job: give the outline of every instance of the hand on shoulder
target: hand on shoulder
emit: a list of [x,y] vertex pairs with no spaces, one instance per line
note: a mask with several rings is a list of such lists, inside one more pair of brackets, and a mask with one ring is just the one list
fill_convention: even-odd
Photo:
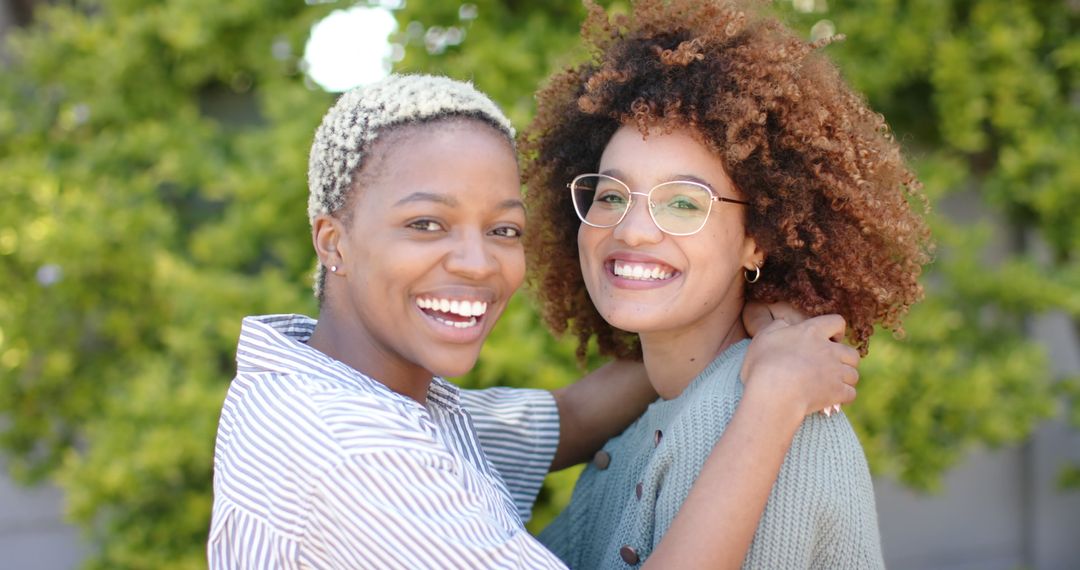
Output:
[[800,420],[808,414],[853,401],[856,395],[855,387],[859,378],[857,369],[860,359],[857,350],[836,340],[843,338],[846,322],[838,315],[822,315],[790,325],[786,318],[774,320],[756,331],[743,364],[742,377],[747,390],[744,399],[754,397],[788,410],[792,417]]

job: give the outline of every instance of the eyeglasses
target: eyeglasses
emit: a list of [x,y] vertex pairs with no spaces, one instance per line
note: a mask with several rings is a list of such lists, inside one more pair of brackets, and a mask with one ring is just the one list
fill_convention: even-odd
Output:
[[646,197],[650,216],[660,230],[672,236],[685,236],[697,233],[704,227],[715,201],[749,205],[744,201],[717,196],[711,188],[701,183],[690,181],[672,181],[659,184],[645,193],[631,191],[628,185],[617,179],[603,174],[583,174],[576,177],[567,185],[570,190],[575,211],[583,223],[596,228],[609,228],[618,225],[625,217],[633,203],[633,194]]

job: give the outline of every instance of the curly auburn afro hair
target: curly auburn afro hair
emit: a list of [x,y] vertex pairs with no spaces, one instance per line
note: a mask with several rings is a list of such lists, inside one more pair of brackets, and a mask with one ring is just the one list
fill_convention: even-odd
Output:
[[578,261],[577,236],[579,225],[565,184],[578,174],[595,171],[607,143],[621,125],[634,125],[645,135],[652,129],[687,129],[716,155],[750,207],[746,208],[746,229],[766,255],[760,281],[746,285],[746,300],[787,301],[807,314],[840,313],[848,322],[848,338],[865,355],[875,323],[901,334],[901,318],[923,294],[917,279],[933,250],[921,215],[928,207],[919,182],[906,165],[884,120],[844,83],[837,69],[815,50],[830,42],[807,43],[777,21],[736,2],[697,0],[639,0],[629,15],[610,17],[592,1],[581,34],[592,58],[555,74],[537,94],[538,113],[518,142],[523,155],[527,205],[532,219],[525,244],[531,283],[540,300],[543,318],[557,335],[570,330],[579,338],[578,356],[583,360],[589,339],[595,335],[601,354],[640,359],[640,339],[606,324],[588,297]]

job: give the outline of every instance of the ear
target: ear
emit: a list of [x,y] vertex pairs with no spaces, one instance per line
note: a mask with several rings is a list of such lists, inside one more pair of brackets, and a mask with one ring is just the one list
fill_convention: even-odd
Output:
[[334,273],[338,275],[344,275],[346,271],[343,262],[342,249],[345,233],[341,220],[329,215],[321,214],[314,219],[312,225],[312,239],[314,248],[321,264],[328,269],[334,266],[338,268]]
[[752,236],[746,234],[742,248],[741,263],[742,267],[747,270],[752,271],[763,266],[766,256],[764,251],[758,245]]

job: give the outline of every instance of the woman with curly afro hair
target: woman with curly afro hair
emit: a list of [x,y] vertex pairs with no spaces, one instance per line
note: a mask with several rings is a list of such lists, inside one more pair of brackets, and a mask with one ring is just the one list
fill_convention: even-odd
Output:
[[[715,443],[730,423],[744,390],[740,375],[749,341],[740,314],[746,301],[786,302],[805,315],[838,313],[848,321],[847,339],[865,356],[875,324],[901,334],[901,318],[923,294],[917,279],[930,257],[929,233],[920,215],[927,202],[884,122],[816,50],[829,42],[806,43],[776,20],[742,3],[694,0],[640,0],[628,15],[610,17],[591,1],[582,34],[591,58],[554,75],[538,94],[538,114],[521,138],[531,231],[525,238],[528,265],[546,323],[557,333],[571,332],[578,338],[580,358],[594,337],[602,354],[642,358],[659,399],[628,429],[609,442],[582,474],[569,506],[539,538],[572,568],[624,568],[647,559],[667,531],[682,524],[676,514],[684,502],[723,499],[690,489]],[[863,450],[845,417],[829,409],[793,427],[794,436],[744,560],[744,568],[879,568],[883,566],[872,486]]]

